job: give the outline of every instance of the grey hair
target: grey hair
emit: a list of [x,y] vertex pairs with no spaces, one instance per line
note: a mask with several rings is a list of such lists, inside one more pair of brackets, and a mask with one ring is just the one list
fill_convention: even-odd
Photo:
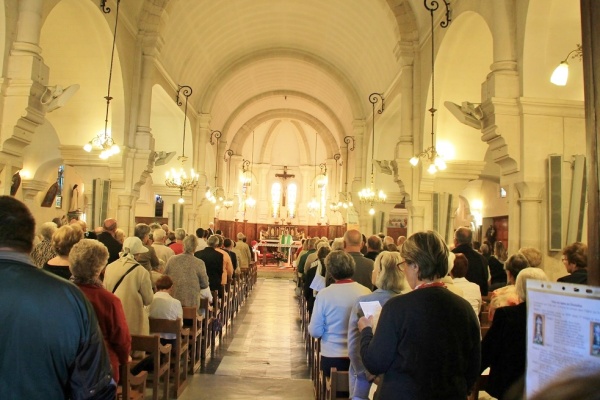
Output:
[[527,267],[520,272],[517,277],[515,285],[515,289],[518,296],[521,302],[525,302],[527,295],[527,287],[526,282],[530,279],[545,281],[549,281],[549,280],[546,274],[542,269],[533,267]]
[[53,222],[46,222],[40,225],[39,234],[46,240],[51,240],[53,234],[57,229],[57,224]]
[[382,251],[376,258],[374,263],[374,267],[378,272],[377,278],[375,283],[378,288],[391,291],[398,292],[404,289],[405,276],[398,266],[402,261],[401,255],[397,252]]
[[326,247],[330,249],[329,243],[326,241],[320,241],[316,246],[317,253],[322,247]]
[[441,236],[436,232],[432,231],[416,232],[406,240],[402,247],[401,254],[408,264],[416,264],[419,268],[418,279],[423,280],[427,279],[432,280],[442,278],[448,274],[448,257],[449,251]]
[[207,245],[214,248],[218,247],[220,243],[220,237],[217,235],[212,235],[208,238],[207,243]]
[[349,278],[353,276],[355,268],[355,262],[353,258],[347,253],[341,250],[337,250],[329,253],[325,259],[325,264],[328,272],[335,280],[339,280]]
[[186,236],[186,231],[182,228],[177,228],[174,233],[175,233],[176,240],[183,240]]
[[151,231],[150,226],[144,223],[140,223],[135,226],[134,232],[134,236],[138,237],[143,243],[143,240],[146,236],[150,234]]
[[335,238],[332,243],[331,248],[332,251],[339,250],[343,250],[344,248],[344,239],[342,238]]
[[108,250],[104,244],[94,239],[83,239],[73,246],[69,254],[69,267],[73,276],[85,280],[93,278],[105,267],[109,257]]
[[187,235],[183,241],[183,244],[184,252],[188,254],[194,254],[195,250],[196,249],[198,244],[198,240],[196,236],[194,235]]
[[162,242],[166,236],[166,232],[161,228],[158,228],[153,231],[153,240],[155,241]]

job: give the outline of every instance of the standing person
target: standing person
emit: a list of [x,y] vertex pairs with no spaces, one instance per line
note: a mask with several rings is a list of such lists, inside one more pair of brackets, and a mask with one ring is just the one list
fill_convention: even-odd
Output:
[[504,268],[505,263],[507,259],[507,252],[505,247],[502,241],[499,240],[495,242],[494,247],[493,255],[489,256],[488,262],[491,278],[491,283],[490,290],[495,290],[502,287],[506,286],[507,282],[506,274]]
[[222,285],[225,285],[232,280],[233,275],[234,271],[232,259],[227,251],[223,249],[224,241],[223,236],[217,234],[218,242],[217,246],[215,249],[223,255],[223,268]]
[[96,313],[98,320],[110,358],[113,374],[117,383],[119,382],[119,365],[124,365],[128,363],[131,349],[131,338],[122,305],[119,298],[105,289],[99,277],[106,264],[109,254],[105,246],[96,240],[84,239],[78,243],[74,245],[69,255],[70,267],[73,276],[72,280],[80,289],[92,304]]
[[227,238],[225,238],[223,244],[223,249],[227,252],[230,257],[232,264],[233,269],[233,273],[235,276],[235,272],[239,267],[239,260],[238,260],[236,252],[234,250],[234,243],[231,239]]
[[165,274],[173,279],[174,287],[170,293],[176,299],[180,301],[183,306],[190,307],[199,307],[202,290],[209,287],[209,279],[206,268],[205,263],[194,256],[194,251],[197,245],[197,239],[194,235],[189,235],[183,240],[184,249],[183,253],[170,258],[165,269]]
[[379,254],[383,249],[383,245],[380,237],[376,235],[371,235],[367,240],[367,252],[364,256],[369,259],[376,261],[375,260]]
[[49,260],[44,264],[43,269],[68,280],[71,276],[71,272],[69,268],[70,263],[68,257],[71,250],[74,245],[83,239],[83,233],[78,225],[65,225],[56,230],[52,237],[52,245],[57,256]]
[[54,233],[57,229],[56,223],[52,222],[44,222],[39,229],[39,233],[42,238],[41,242],[36,245],[33,250],[31,254],[31,258],[34,263],[38,268],[42,268],[45,263],[49,260],[53,258],[57,255],[53,248],[51,240]]
[[353,259],[356,266],[352,279],[366,287],[371,291],[373,287],[372,282],[372,277],[374,266],[373,261],[363,256],[360,250],[362,244],[362,234],[357,230],[348,230],[344,235],[344,249]]
[[587,252],[587,245],[579,242],[576,242],[564,248],[562,252],[562,260],[569,275],[564,276],[558,279],[558,282],[574,283],[581,284],[587,284],[587,265],[588,261]]
[[240,264],[240,268],[245,269],[249,268],[249,267],[252,262],[252,254],[249,245],[245,242],[246,236],[241,232],[237,234],[237,241],[234,250],[238,256],[238,260]]
[[465,399],[480,373],[480,329],[478,319],[469,303],[446,289],[440,279],[448,273],[448,249],[439,234],[428,231],[412,234],[403,245],[401,254],[405,261],[401,265],[409,285],[414,291],[391,299],[383,306],[375,334],[373,334],[371,318],[361,317],[358,324],[361,335],[361,358],[366,369],[374,374],[385,374],[377,393],[381,399]]
[[219,238],[217,235],[213,235],[207,240],[208,247],[201,251],[194,253],[194,256],[198,258],[204,262],[209,281],[210,291],[219,291],[219,296],[222,297],[223,291],[223,281],[222,281],[224,269],[223,254],[215,249],[219,246]]
[[214,229],[214,224],[215,223],[211,222],[209,223],[209,227],[206,229],[208,237],[209,237],[215,234],[216,233]]
[[528,259],[520,252],[509,257],[505,264],[508,285],[507,285],[492,292],[490,299],[490,304],[488,312],[488,320],[492,322],[496,310],[503,307],[516,305],[519,304],[519,298],[517,294],[515,284],[517,278],[521,271],[530,267]]
[[204,234],[205,232],[203,228],[198,228],[196,231],[196,235],[198,240],[198,244],[196,250],[196,251],[200,251],[207,247],[207,243],[204,237]]
[[354,261],[352,257],[343,251],[334,251],[329,253],[325,259],[327,271],[336,282],[321,290],[316,297],[312,314],[308,329],[311,336],[315,338],[321,338],[321,369],[326,377],[330,377],[330,369],[335,367],[340,371],[348,371],[350,364],[348,353],[348,331],[350,314],[353,306],[360,296],[368,294],[370,290],[351,279],[354,272]]
[[97,240],[104,244],[107,248],[109,252],[109,257],[108,262],[109,264],[119,259],[119,254],[122,249],[122,243],[116,240],[115,236],[118,227],[116,219],[109,218],[104,221],[102,228],[102,233],[97,235]]
[[144,246],[148,251],[148,252],[140,254],[137,259],[139,263],[143,266],[149,271],[153,270],[158,269],[159,265],[159,260],[155,250],[151,242],[150,237],[151,229],[147,224],[141,223],[135,226],[134,232],[134,236],[138,237],[142,242]]
[[546,274],[540,268],[526,268],[521,271],[516,279],[515,287],[519,301],[518,305],[504,307],[497,309],[492,324],[482,342],[481,352],[482,356],[480,371],[490,367],[489,377],[486,391],[495,398],[502,399],[507,390],[524,375],[526,367],[527,339],[527,328],[526,281],[532,279],[548,281]]
[[152,284],[150,274],[136,259],[136,255],[148,252],[139,238],[134,236],[125,239],[121,258],[106,267],[104,278],[104,284],[107,290],[111,291],[121,300],[130,332],[133,335],[149,335],[149,324],[147,315],[143,307],[148,305],[152,302],[153,296]]
[[0,321],[11,321],[0,330],[0,399],[34,399],[42,397],[50,399],[115,399],[116,387],[113,381],[110,362],[94,310],[82,292],[73,284],[39,269],[28,258],[33,246],[35,221],[29,210],[24,204],[10,196],[0,196],[0,287]]
[[183,245],[183,241],[186,236],[186,231],[182,228],[177,228],[174,233],[175,237],[175,241],[173,244],[173,242],[169,245],[176,255],[184,252]]
[[400,268],[402,261],[400,254],[396,252],[382,251],[375,260],[374,267],[377,272],[376,279],[373,283],[378,289],[372,293],[359,297],[354,305],[350,315],[348,337],[349,356],[351,364],[349,372],[350,390],[350,399],[368,399],[372,380],[370,374],[365,368],[360,357],[360,333],[358,329],[358,321],[360,316],[364,315],[361,308],[360,303],[365,302],[378,301],[382,307],[391,298],[400,294],[404,290],[405,280],[404,274]]
[[460,227],[455,231],[454,240],[455,248],[451,251],[456,254],[460,253],[464,254],[468,261],[469,266],[466,278],[469,281],[478,284],[482,296],[486,296],[488,293],[488,267],[487,260],[478,252],[472,248],[472,232],[470,228],[466,227]]
[[155,251],[161,265],[159,270],[163,271],[169,258],[175,255],[174,251],[169,247],[165,245],[166,234],[162,228],[153,230],[153,237],[154,241],[152,245]]

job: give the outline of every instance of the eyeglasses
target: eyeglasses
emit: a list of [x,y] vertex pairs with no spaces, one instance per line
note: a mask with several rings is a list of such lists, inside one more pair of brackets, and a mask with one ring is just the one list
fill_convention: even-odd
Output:
[[406,266],[411,264],[413,263],[407,260],[405,260],[397,264],[397,266],[400,270],[400,271],[404,272]]
[[568,262],[568,259],[566,257],[562,257],[561,260],[563,262]]

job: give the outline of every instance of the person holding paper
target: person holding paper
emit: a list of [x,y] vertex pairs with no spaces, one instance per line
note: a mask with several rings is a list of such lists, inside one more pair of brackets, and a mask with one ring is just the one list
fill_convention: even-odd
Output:
[[320,242],[317,246],[317,260],[313,262],[308,270],[305,274],[303,293],[307,303],[307,309],[309,313],[309,317],[312,316],[313,308],[316,294],[326,286],[325,275],[326,270],[324,261],[327,255],[330,253],[331,249],[327,242]]
[[[405,276],[401,269],[402,263],[402,259],[399,253],[395,252],[383,251],[376,258],[374,264],[374,270],[377,271],[376,280],[372,283],[378,288],[373,293],[359,297],[352,310],[350,317],[348,335],[348,346],[350,362],[349,376],[350,388],[350,399],[368,399],[372,380],[375,377],[369,373],[365,368],[360,357],[360,333],[358,329],[358,319],[362,316],[370,317],[372,314],[376,322],[383,305],[391,298],[400,294],[405,288]],[[375,303],[375,316],[365,309],[367,304],[371,304]]]
[[489,330],[482,342],[482,349],[481,372],[490,367],[489,379],[486,391],[492,396],[499,399],[503,398],[505,393],[525,372],[526,365],[527,329],[526,283],[527,279],[533,279],[549,281],[543,270],[539,268],[525,268],[519,274],[516,280],[515,287],[520,302],[518,305],[502,307],[496,310],[495,317]]
[[402,246],[401,256],[405,259],[401,266],[412,292],[391,298],[383,307],[374,335],[372,325],[373,318],[360,317],[358,327],[361,332],[360,352],[363,364],[372,374],[384,374],[383,380],[378,389],[378,399],[465,399],[480,373],[480,330],[477,316],[467,301],[449,291],[441,281],[448,271],[448,248],[439,234],[431,231],[412,234]]
[[350,364],[348,356],[348,327],[350,314],[353,306],[359,297],[370,293],[369,289],[351,279],[353,275],[355,263],[352,257],[344,251],[331,251],[324,261],[328,272],[336,282],[318,292],[314,305],[313,312],[308,329],[311,336],[315,338],[321,338],[321,369],[325,376],[329,377],[331,368],[335,367],[339,371],[348,371]]

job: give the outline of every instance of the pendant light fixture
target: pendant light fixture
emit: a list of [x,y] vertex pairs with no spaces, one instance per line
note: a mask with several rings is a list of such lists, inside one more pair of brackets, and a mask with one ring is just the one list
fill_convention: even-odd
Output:
[[188,157],[185,156],[185,144],[186,130],[187,114],[188,100],[192,93],[192,88],[189,86],[183,86],[179,85],[176,100],[178,106],[184,105],[180,99],[180,94],[185,97],[184,119],[183,126],[182,155],[177,158],[181,162],[181,166],[178,171],[171,167],[171,171],[166,171],[166,176],[165,183],[167,187],[178,189],[180,193],[179,204],[184,203],[183,192],[193,190],[197,188],[199,184],[199,174],[195,172],[192,167],[189,176],[185,171],[184,167]]
[[371,168],[370,183],[369,187],[363,188],[358,194],[359,198],[361,202],[370,206],[369,212],[370,216],[375,214],[374,203],[385,201],[387,197],[383,190],[378,190],[374,189],[374,164],[375,160],[374,158],[375,136],[375,118],[376,104],[381,100],[381,108],[377,112],[378,114],[382,114],[385,106],[382,94],[378,93],[373,93],[369,96],[369,100],[372,105],[372,141]]
[[[97,135],[82,147],[86,152],[90,152],[94,149],[100,150],[99,158],[106,159],[120,152],[120,148],[113,139],[111,134],[108,128],[108,124],[110,105],[111,100],[113,99],[110,94],[111,88],[112,76],[117,34],[120,0],[116,0],[116,9],[114,30],[109,72],[107,95],[104,97],[106,101],[106,108],[104,132]],[[100,4],[102,11],[107,14],[111,12],[110,8],[106,6],[106,0],[102,0]]]
[[[430,174],[434,174],[439,170],[445,170],[447,166],[444,159],[438,152],[435,146],[435,132],[434,128],[436,107],[435,106],[435,49],[434,13],[439,7],[438,1],[433,0],[429,1],[425,0],[424,5],[426,9],[430,12],[431,30],[431,72],[432,76],[431,87],[431,108],[428,110],[431,114],[431,146],[411,158],[409,162],[413,167],[418,165],[420,158],[429,161],[429,166],[427,170]],[[446,19],[441,21],[440,26],[445,29],[451,21],[449,3],[447,0],[443,0],[446,8]]]

